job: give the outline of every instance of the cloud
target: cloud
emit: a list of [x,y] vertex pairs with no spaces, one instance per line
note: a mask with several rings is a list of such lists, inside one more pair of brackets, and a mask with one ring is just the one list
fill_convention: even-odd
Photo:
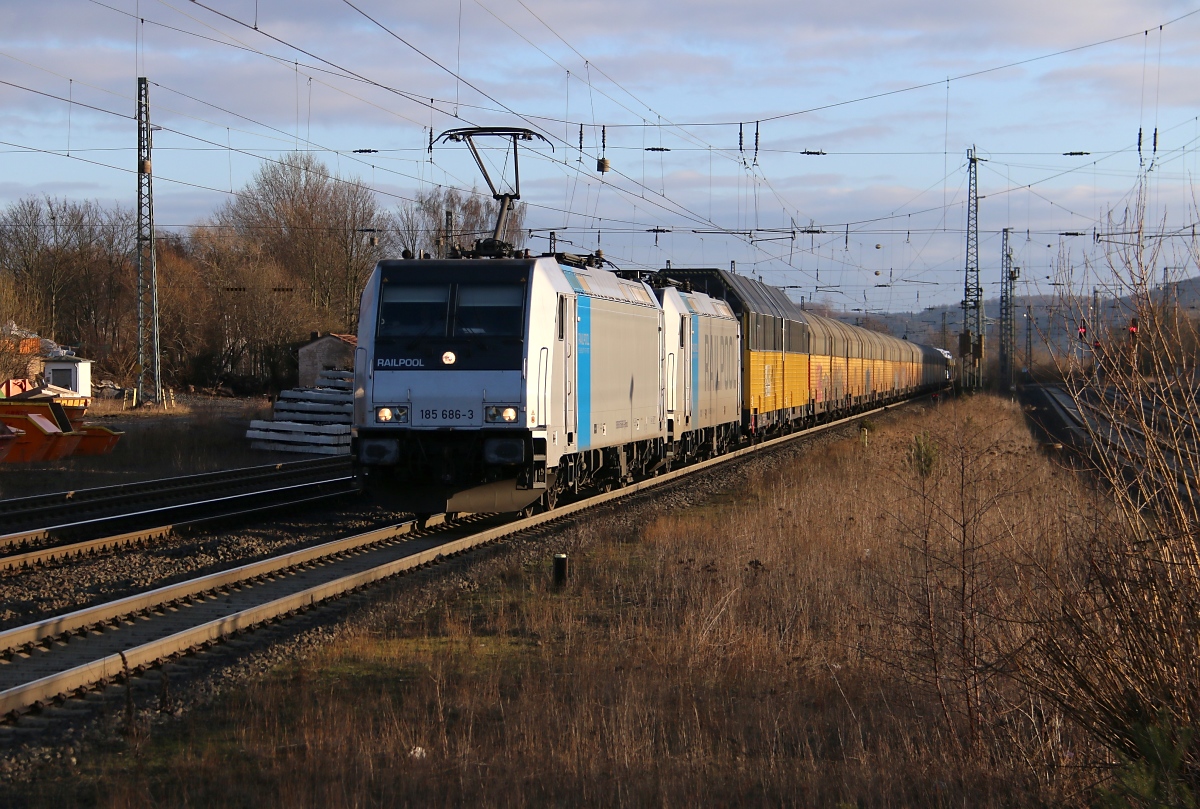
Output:
[[[671,249],[690,259],[760,261],[767,253],[737,237],[690,234],[692,223],[711,219],[735,231],[760,222],[880,222],[899,209],[909,230],[930,241],[911,261],[945,273],[951,300],[963,242],[948,221],[962,216],[963,154],[972,143],[994,159],[980,178],[987,192],[1032,182],[1047,203],[1029,191],[1004,195],[1048,226],[1065,230],[1122,198],[1136,178],[1137,155],[1129,150],[1140,125],[1150,132],[1157,121],[1164,150],[1186,148],[1200,92],[1200,14],[1157,31],[1158,24],[1193,10],[1181,0],[981,4],[863,0],[850,6],[754,0],[736,4],[711,0],[586,0],[569,4],[530,0],[463,0],[460,26],[458,3],[397,4],[380,0],[354,0],[396,37],[342,3],[319,0],[204,0],[242,25],[183,0],[105,0],[123,14],[83,0],[0,6],[0,81],[0,104],[7,125],[2,140],[64,153],[69,139],[74,157],[0,151],[0,206],[33,192],[131,201],[135,77],[149,76],[155,136],[156,201],[162,221],[177,224],[204,218],[268,158],[298,146],[317,150],[332,170],[373,183],[387,206],[430,181],[471,187],[478,175],[466,154],[443,145],[426,155],[429,132],[473,124],[535,126],[555,141],[554,159],[522,156],[523,189],[534,227],[573,222],[628,222],[627,254],[645,262]],[[1078,174],[1055,175],[1081,164],[1062,151],[1114,152],[1084,184]],[[944,80],[1140,31],[1145,34],[944,84]],[[602,126],[614,169],[602,182],[593,170]],[[1182,199],[1182,169],[1159,175],[1166,197]],[[754,173],[740,162],[753,160],[754,122],[760,122],[760,155]],[[679,228],[654,248],[651,226]],[[579,124],[585,124],[585,155],[577,154]],[[720,125],[642,128],[662,122]],[[1001,199],[984,205],[991,223]],[[774,115],[824,108],[773,121]]]

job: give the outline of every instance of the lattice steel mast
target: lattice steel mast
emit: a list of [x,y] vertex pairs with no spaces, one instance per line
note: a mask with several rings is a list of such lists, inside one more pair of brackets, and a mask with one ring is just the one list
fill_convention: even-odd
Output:
[[139,402],[162,403],[162,396],[156,263],[155,249],[151,160],[152,140],[148,94],[148,79],[139,76],[137,83],[138,159],[137,240],[137,313],[138,321],[137,342],[137,394]]
[[981,286],[979,273],[977,160],[974,147],[967,151],[968,165],[968,207],[967,238],[963,308],[963,332],[960,338],[960,353],[963,384],[966,388],[976,389],[982,386],[984,349],[984,317]]
[[1002,233],[1002,253],[1000,313],[1000,333],[999,346],[1000,384],[1004,390],[1013,387],[1016,354],[1015,295],[1015,283],[1019,275],[1019,268],[1014,267],[1012,261],[1012,252],[1009,246],[1010,228],[1005,228]]

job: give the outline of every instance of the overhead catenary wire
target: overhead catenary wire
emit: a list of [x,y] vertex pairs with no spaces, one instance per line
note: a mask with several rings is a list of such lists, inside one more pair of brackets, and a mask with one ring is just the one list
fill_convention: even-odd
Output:
[[[1075,50],[1080,48],[1076,48],[1074,49],[1069,49],[1065,51],[1067,52],[1055,52],[1058,53],[1066,53],[1071,51],[1069,50]],[[997,68],[989,68],[989,70],[998,70],[998,66]],[[768,183],[768,187],[772,187],[773,192],[774,191],[774,187]],[[1187,14],[1184,14],[1184,16],[1176,19],[1182,19],[1183,17],[1187,17]],[[572,50],[575,50],[576,54],[578,54],[577,50],[572,47]],[[1112,41],[1110,40],[1106,40],[1101,43]],[[1018,62],[1012,62],[1012,64],[1018,64]],[[977,73],[971,73],[973,74],[977,74],[980,72],[975,72]],[[557,32],[555,32],[554,33],[557,37]],[[1094,44],[1100,44],[1098,43],[1091,43]],[[1175,22],[1175,20],[1172,20],[1172,22]],[[1024,62],[1021,62],[1021,64],[1024,64]],[[778,196],[778,193],[776,193],[776,196]],[[1092,47],[1090,46],[1084,46],[1087,47]],[[432,102],[434,100],[431,100],[431,104]],[[1051,54],[1049,55],[1053,55],[1055,54]],[[538,21],[541,22],[541,20]],[[563,37],[558,37],[561,38]]]
[[[714,227],[713,232],[722,233],[732,235],[741,231],[740,227],[735,229]],[[229,143],[229,128],[226,126],[227,132],[227,143],[220,147],[225,149],[232,160],[232,153],[231,146]],[[1012,191],[1027,190],[1029,186],[1014,185],[1013,189],[1006,190],[1005,193],[1011,193]],[[758,253],[762,259],[767,261],[776,260],[775,258],[768,253]],[[757,180],[753,183],[748,183],[745,187],[748,189],[752,189],[754,193],[757,193],[758,185],[757,186]],[[247,154],[252,156],[256,156],[256,150],[250,149],[238,150],[242,154]],[[765,155],[774,151],[760,146],[760,148],[755,152]],[[944,204],[940,209],[942,212],[943,218],[945,218],[945,212],[951,209],[954,206]],[[762,179],[763,187],[766,188],[771,186],[770,181],[765,178]],[[665,122],[660,122],[659,128],[660,134],[665,127],[666,129]],[[1039,179],[1038,182],[1043,183],[1049,182],[1052,178],[1047,178],[1043,179]],[[754,230],[758,232],[764,232],[756,226],[760,223],[756,221]],[[665,188],[660,188],[661,196],[666,197]],[[429,105],[432,112],[434,108],[432,98]],[[346,150],[333,150],[333,153],[337,153],[340,154]],[[718,154],[727,153],[729,150],[718,150]],[[582,178],[580,174],[576,173],[575,177],[577,181]],[[678,147],[678,150],[682,151],[690,148],[685,146],[686,147]],[[610,229],[613,232],[619,232],[619,229],[614,227]],[[1063,174],[1068,174],[1070,170],[1067,171],[1055,176],[1063,176]],[[614,146],[610,146],[607,148],[624,148],[626,147]],[[73,94],[69,91],[68,96],[69,102]],[[51,150],[41,150],[48,154],[53,152]],[[876,218],[872,218],[871,220],[863,220],[866,221],[880,221]],[[366,163],[363,165],[371,165],[374,169],[374,163]],[[1045,196],[1037,195],[1042,199],[1046,199],[1050,202]],[[73,105],[69,103],[68,109],[73,109]],[[68,137],[70,133],[70,127],[68,124]],[[212,148],[215,150],[219,147],[204,147],[207,148]],[[290,64],[294,67],[296,63],[294,61]],[[753,200],[757,204],[757,195]],[[954,233],[953,229],[945,232]],[[190,137],[190,135],[184,134],[183,137]],[[544,209],[547,206],[536,206]],[[338,73],[334,75],[342,76],[343,74]],[[711,155],[712,149],[707,149]],[[711,220],[711,215],[707,217],[707,219]],[[922,232],[918,228],[915,232]],[[537,116],[530,116],[536,119],[538,119]],[[436,110],[439,112],[446,112],[442,110]],[[582,179],[587,180],[586,175]],[[755,160],[749,161],[753,164]],[[826,225],[827,228],[833,225]],[[599,186],[589,186],[598,188]],[[569,208],[566,213],[570,213]],[[870,232],[864,230],[863,233]],[[144,26],[145,23],[139,23]],[[611,99],[611,96],[605,95]],[[907,216],[912,214],[903,214]],[[652,223],[643,223],[647,225]],[[934,209],[925,209],[928,210],[936,210]],[[255,26],[257,28],[257,20]],[[454,71],[458,73],[462,71]],[[616,126],[620,126],[620,124],[616,124]],[[591,86],[590,81],[588,86]],[[230,172],[232,175],[232,168]],[[231,187],[232,185],[232,178],[231,180]],[[75,144],[71,144],[72,147]]]
[[[393,89],[359,75],[305,49],[290,43],[260,28],[254,28],[255,31],[271,39],[332,67],[338,67],[350,74],[358,76],[376,86],[385,89],[394,91]],[[403,39],[369,15],[364,13],[348,0],[342,0],[345,4],[353,9],[398,40],[438,66],[444,72],[453,75],[453,71],[438,62]],[[651,203],[661,207],[665,210],[683,214],[689,218],[702,219],[700,215],[690,211],[664,195],[658,195],[660,199],[648,199]],[[246,23],[206,5],[198,0],[190,0],[195,4],[237,25],[248,27]],[[572,166],[563,159],[556,159],[565,169],[578,171],[577,167]],[[617,172],[623,178],[640,186],[647,191],[651,190],[621,172]],[[556,133],[543,130],[552,140],[565,143]],[[504,106],[505,110],[532,124],[527,118]],[[427,106],[432,112],[437,110],[432,98]],[[464,80],[466,86],[476,89],[472,83]],[[495,100],[483,94],[491,100]]]
[[[1,80],[0,83],[54,100],[84,107],[94,111],[121,118],[133,118],[129,114],[82,102],[74,101],[43,91]],[[191,95],[182,94],[192,100],[211,106],[277,133],[281,142],[285,142],[294,138],[281,129],[264,124],[248,117],[211,104]],[[233,148],[227,144],[220,144],[214,141],[191,134],[170,126],[162,126],[162,130],[207,144],[209,148],[216,150]],[[255,154],[248,150],[239,148],[232,151],[262,160],[278,163],[282,161],[261,155]],[[386,192],[376,188],[375,192],[407,202],[415,202],[412,198],[391,192]],[[569,213],[569,209],[559,209],[534,203],[532,207],[565,213]],[[215,126],[215,122],[209,121],[178,111],[172,112]],[[54,150],[41,148],[33,149],[26,147],[24,151],[34,151],[45,154],[57,154]],[[326,175],[326,178],[340,182],[353,182],[333,175]],[[419,177],[389,170],[398,175],[411,179],[420,179]],[[191,184],[195,187],[218,191],[222,191],[200,184]],[[375,165],[365,161],[355,160],[365,167]],[[122,94],[104,91],[119,97]],[[342,156],[354,157],[341,151]],[[177,92],[173,88],[163,87],[173,92]],[[246,130],[238,130],[250,134],[256,134]],[[107,165],[92,161],[94,165]],[[31,63],[25,62],[31,66],[39,67]],[[161,146],[155,148],[162,150]]]

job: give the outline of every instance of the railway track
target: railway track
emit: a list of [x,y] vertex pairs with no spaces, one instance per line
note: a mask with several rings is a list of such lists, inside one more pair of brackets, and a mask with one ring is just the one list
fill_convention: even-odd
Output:
[[1063,387],[1046,385],[1042,390],[1063,421],[1071,443],[1082,454],[1105,452],[1119,464],[1122,474],[1131,485],[1150,483],[1152,489],[1175,489],[1189,497],[1188,491],[1195,487],[1196,458],[1178,454],[1179,447],[1172,442],[1162,443],[1157,435],[1148,435],[1137,425],[1117,419],[1125,405],[1117,400],[1115,392],[1086,390],[1083,395],[1075,396]]
[[411,520],[38,621],[0,633],[0,716],[14,718],[31,708],[87,690],[253,628],[404,573],[636,493],[656,488],[693,474],[862,418],[861,414],[739,450],[520,520],[494,515],[472,515],[461,521],[421,527]]
[[183,526],[238,517],[261,511],[346,496],[359,491],[347,458],[296,462],[49,495],[6,501],[0,511],[0,570],[29,566],[160,538]]

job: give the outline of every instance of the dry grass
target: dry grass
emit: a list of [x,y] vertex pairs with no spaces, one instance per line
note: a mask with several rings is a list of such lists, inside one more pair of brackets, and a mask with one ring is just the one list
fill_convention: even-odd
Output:
[[876,429],[868,445],[847,441],[746,481],[745,487],[703,507],[660,516],[642,527],[613,521],[577,528],[562,541],[575,568],[563,592],[552,587],[548,562],[506,562],[502,574],[413,617],[400,597],[310,660],[273,673],[211,712],[195,715],[130,758],[101,756],[88,762],[82,793],[76,782],[38,786],[46,804],[96,799],[103,806],[179,805],[198,806],[584,805],[1011,806],[1082,802],[1096,770],[1083,764],[1090,749],[1018,677],[1027,630],[1019,621],[1032,588],[1021,573],[1032,561],[1056,558],[1079,496],[1074,483],[1038,452],[1013,405],[978,397]]
[[173,406],[160,408],[155,406],[133,407],[120,399],[112,399],[94,398],[87,412],[87,420],[104,420],[113,418],[128,419],[151,419],[176,418],[191,415],[194,410],[212,410],[204,403],[197,403],[196,407],[187,402],[176,402]]

